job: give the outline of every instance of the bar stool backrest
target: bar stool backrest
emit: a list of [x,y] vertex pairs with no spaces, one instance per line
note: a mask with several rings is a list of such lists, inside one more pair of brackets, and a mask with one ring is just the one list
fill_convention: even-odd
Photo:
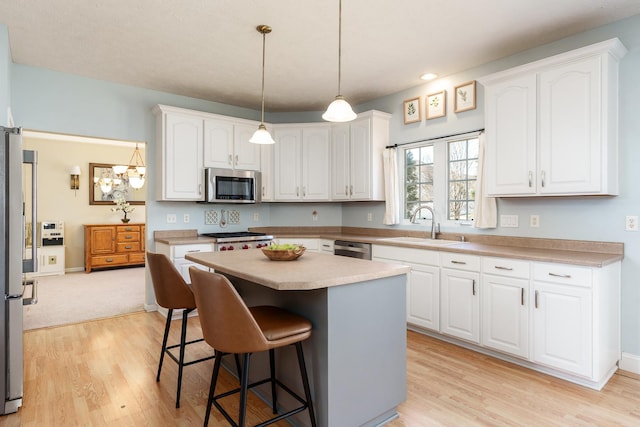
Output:
[[162,307],[169,309],[192,309],[196,308],[195,300],[191,289],[180,274],[168,257],[164,255],[147,251],[147,258],[157,303]]
[[270,346],[254,317],[236,290],[226,277],[217,273],[212,273],[201,270],[191,266],[189,270],[204,339],[209,345],[219,351],[226,353],[250,353],[268,350]]

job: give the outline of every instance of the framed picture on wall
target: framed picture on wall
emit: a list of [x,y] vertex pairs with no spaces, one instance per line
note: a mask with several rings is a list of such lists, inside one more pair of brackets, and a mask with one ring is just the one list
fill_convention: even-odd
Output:
[[454,102],[454,111],[456,113],[474,109],[476,108],[476,80],[467,82],[457,86],[454,89],[455,93]]
[[418,97],[410,99],[404,101],[404,124],[414,123],[420,121],[422,116],[422,112],[421,97]]
[[446,91],[442,89],[442,91],[428,95],[426,97],[426,118],[427,120],[446,116]]
[[144,205],[146,192],[144,189],[134,189],[126,178],[116,180],[112,168],[114,164],[107,164],[89,163],[89,205],[114,205],[115,200],[122,198],[132,205]]

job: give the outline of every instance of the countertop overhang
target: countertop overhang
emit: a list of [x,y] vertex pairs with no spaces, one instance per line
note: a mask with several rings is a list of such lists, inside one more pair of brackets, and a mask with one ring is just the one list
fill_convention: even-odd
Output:
[[329,254],[306,252],[302,257],[292,261],[272,261],[265,256],[259,248],[239,251],[213,252],[205,252],[186,254],[186,259],[214,269],[216,272],[235,277],[259,284],[275,290],[309,290],[320,289],[401,275],[410,272],[410,267],[398,264],[393,264],[363,260],[353,258],[334,256]]

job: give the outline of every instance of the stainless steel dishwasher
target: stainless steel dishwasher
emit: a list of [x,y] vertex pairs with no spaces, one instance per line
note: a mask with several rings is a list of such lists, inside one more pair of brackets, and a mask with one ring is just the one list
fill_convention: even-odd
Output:
[[340,240],[336,240],[334,244],[334,255],[350,257],[368,260],[371,260],[371,244],[367,243],[355,242]]

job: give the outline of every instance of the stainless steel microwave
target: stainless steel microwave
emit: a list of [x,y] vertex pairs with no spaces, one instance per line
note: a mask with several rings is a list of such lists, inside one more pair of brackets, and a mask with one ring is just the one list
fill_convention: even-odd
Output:
[[259,203],[261,200],[261,173],[257,171],[241,170],[234,170],[218,168],[205,168],[205,203]]

